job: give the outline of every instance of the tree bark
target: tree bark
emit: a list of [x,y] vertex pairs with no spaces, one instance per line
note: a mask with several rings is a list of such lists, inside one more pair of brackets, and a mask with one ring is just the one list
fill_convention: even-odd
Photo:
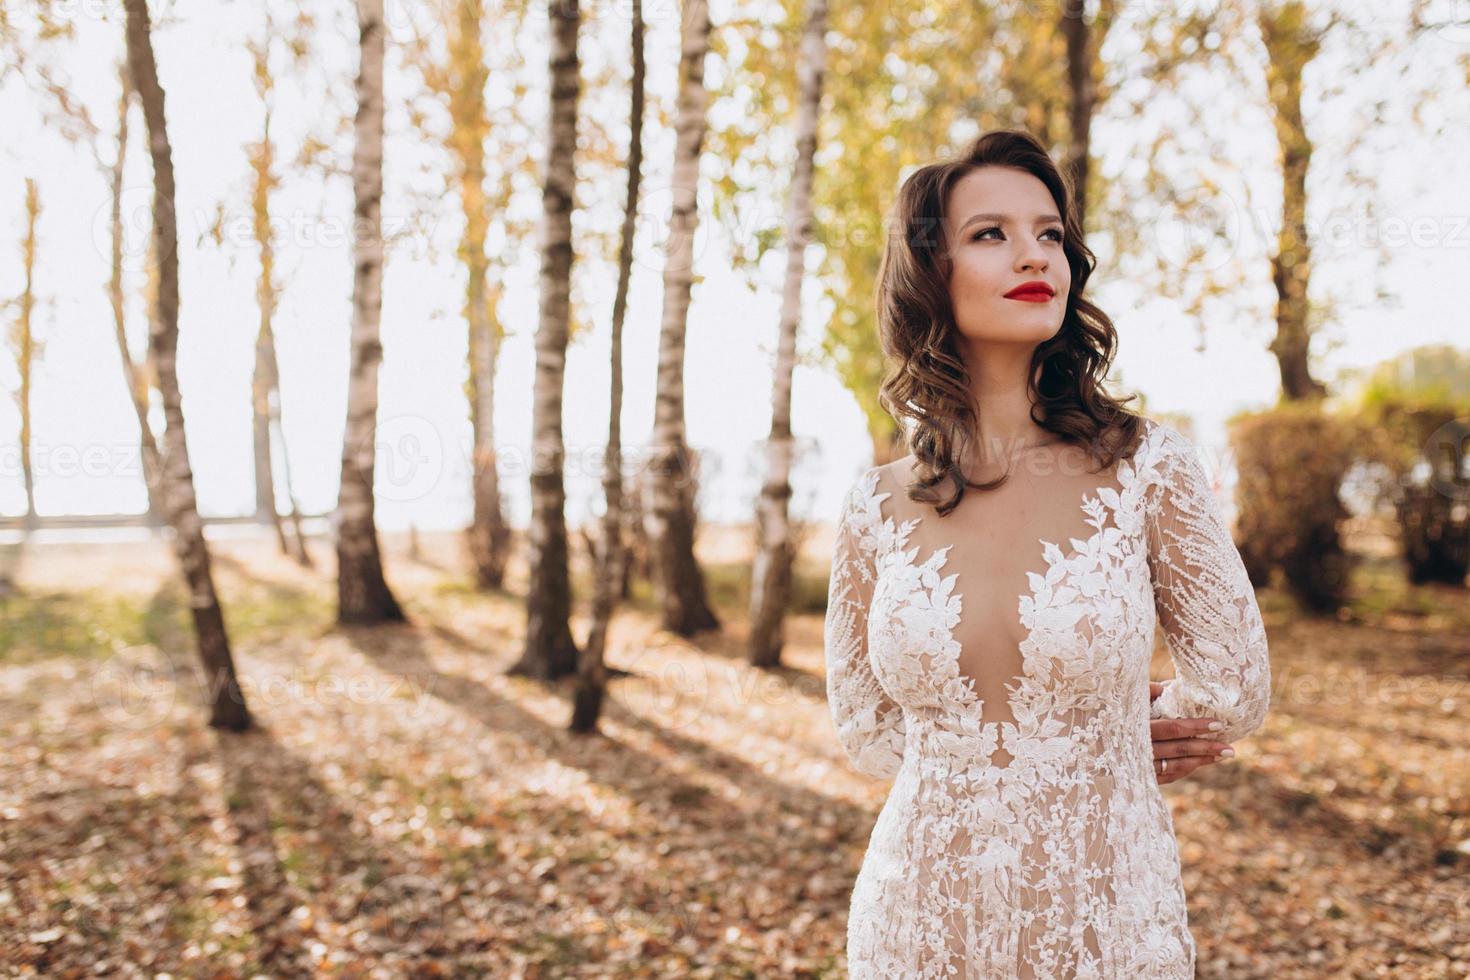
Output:
[[472,309],[479,308],[469,316],[470,383],[471,391],[473,454],[473,512],[470,533],[470,549],[478,587],[489,590],[502,589],[511,540],[511,528],[505,516],[498,480],[494,417],[494,393],[500,329],[491,311],[496,301],[484,298],[484,266],[478,273],[471,272],[472,281],[470,303]]
[[39,191],[35,178],[25,178],[26,231],[22,244],[24,282],[18,305],[18,317],[15,327],[14,345],[19,382],[17,400],[20,416],[19,449],[26,503],[25,526],[29,531],[37,522],[34,488],[34,473],[31,455],[32,443],[32,402],[31,395],[36,349],[33,320],[35,302],[34,287],[34,271],[37,243],[37,226],[40,212]]
[[562,413],[569,328],[570,281],[573,262],[571,214],[574,205],[577,105],[580,83],[577,41],[580,22],[579,0],[559,0],[550,7],[552,31],[549,57],[550,117],[541,231],[540,314],[536,341],[531,474],[532,510],[529,533],[529,576],[525,649],[509,672],[550,681],[575,672],[579,654],[569,626],[571,600],[563,470],[565,454]]
[[698,221],[697,198],[700,153],[706,131],[707,91],[703,80],[711,27],[707,0],[689,0],[682,7],[682,37],[671,214],[666,257],[652,457],[653,497],[651,533],[663,628],[684,637],[721,626],[707,600],[703,575],[694,553],[695,500],[684,410],[684,369],[687,323],[693,277],[694,241]]
[[133,361],[127,340],[122,265],[124,243],[121,210],[126,154],[129,138],[129,111],[134,93],[126,59],[119,68],[121,92],[118,107],[117,149],[110,173],[110,209],[111,256],[108,295],[113,317],[114,331],[128,395],[139,425],[141,466],[148,503],[150,524],[161,526],[167,519],[160,500],[162,464],[159,449],[149,421],[149,380]]
[[280,447],[284,482],[289,506],[289,515],[292,531],[289,554],[303,567],[314,567],[314,563],[306,546],[302,522],[300,504],[294,492],[294,485],[290,466],[288,447],[285,437],[281,416],[279,393],[278,387],[271,403],[271,423],[273,431],[273,438]]
[[1301,104],[1303,71],[1318,53],[1320,42],[1306,23],[1306,7],[1295,0],[1261,11],[1259,23],[1267,51],[1267,92],[1273,111],[1282,168],[1282,218],[1276,253],[1272,257],[1273,283],[1277,293],[1277,334],[1269,346],[1278,363],[1285,401],[1323,397],[1326,387],[1312,376],[1309,357],[1311,338],[1309,288],[1312,255],[1306,227],[1307,194],[1306,183],[1313,146],[1306,130]]
[[[273,171],[274,157],[270,131],[272,82],[269,75],[268,55],[270,36],[257,51],[256,81],[267,104],[261,143],[253,151],[254,185],[252,195],[253,230],[260,253],[260,271],[257,291],[259,315],[255,368],[252,383],[252,404],[255,462],[257,519],[272,524],[282,555],[293,555],[303,567],[311,564],[302,535],[300,517],[289,475],[281,407],[280,377],[273,325],[280,290],[274,278],[274,254],[270,222],[270,197],[278,183]],[[288,541],[285,523],[276,506],[274,466],[272,460],[272,443],[281,447],[294,541]]]
[[1063,0],[1061,29],[1066,42],[1069,97],[1069,141],[1066,164],[1066,171],[1072,183],[1079,225],[1085,227],[1087,203],[1087,187],[1090,171],[1090,129],[1096,98],[1094,75],[1095,56],[1091,48],[1090,28],[1085,18],[1085,0]]
[[338,623],[367,624],[407,619],[384,578],[374,512],[375,427],[378,402],[378,370],[382,354],[380,337],[381,295],[384,255],[381,219],[384,117],[383,92],[384,33],[383,0],[357,0],[361,59],[356,84],[357,106],[352,174],[355,198],[352,351],[338,509]]
[[275,502],[274,476],[271,458],[271,440],[272,402],[275,395],[277,369],[271,323],[271,311],[274,299],[266,282],[271,264],[269,242],[261,242],[261,282],[258,288],[260,303],[254,370],[252,378],[252,440],[255,470],[256,520],[273,525],[282,554],[289,554],[289,548],[283,524]]
[[571,731],[595,731],[606,689],[605,644],[613,610],[622,590],[620,579],[624,565],[622,537],[623,507],[620,418],[623,398],[622,337],[630,281],[642,158],[641,132],[645,101],[644,25],[640,0],[632,0],[631,46],[633,59],[631,86],[630,139],[624,219],[621,234],[617,282],[611,328],[609,434],[604,461],[604,481],[605,508],[601,549],[597,556],[592,625],[578,664],[578,682],[574,696]]
[[146,0],[125,0],[127,56],[134,87],[138,91],[147,127],[154,175],[153,234],[158,272],[158,287],[150,340],[151,356],[157,370],[165,421],[166,467],[163,483],[174,544],[190,593],[189,602],[211,710],[210,726],[238,731],[250,728],[253,723],[237,679],[222,612],[213,583],[209,553],[197,510],[176,369],[179,316],[179,276],[174,173],[166,122],[164,92],[158,80]]
[[267,347],[271,345],[268,312],[261,307],[255,350],[255,358],[251,389],[252,421],[252,450],[254,465],[256,520],[262,524],[270,524],[274,526],[283,553],[288,550],[278,510],[275,505],[274,484],[271,462],[270,425],[270,385]]
[[797,155],[786,215],[788,244],[787,265],[772,394],[772,420],[768,443],[768,463],[756,519],[757,549],[753,560],[748,658],[755,667],[778,666],[784,641],[784,617],[791,600],[792,570],[795,554],[789,510],[794,443],[791,425],[792,378],[796,359],[796,344],[801,318],[801,300],[807,247],[811,238],[814,165],[826,57],[825,36],[827,20],[826,0],[810,0],[798,67]]
[[490,223],[489,202],[484,187],[486,172],[484,142],[490,127],[484,92],[488,78],[481,35],[484,17],[484,0],[458,0],[450,30],[449,70],[451,125],[450,147],[456,158],[461,204],[466,224],[459,252],[468,274],[464,309],[468,331],[469,375],[468,388],[473,438],[473,516],[467,539],[478,586],[485,590],[502,588],[511,537],[498,485],[494,417],[495,377],[501,333],[495,314],[500,292],[490,287],[486,244]]

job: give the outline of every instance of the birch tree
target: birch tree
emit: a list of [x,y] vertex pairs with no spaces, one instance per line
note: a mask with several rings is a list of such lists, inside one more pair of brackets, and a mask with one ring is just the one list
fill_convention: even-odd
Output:
[[152,323],[150,354],[156,367],[165,420],[164,439],[167,449],[162,484],[173,534],[173,543],[189,589],[189,603],[211,711],[210,726],[223,729],[246,730],[253,724],[236,676],[223,616],[212,577],[210,558],[196,504],[176,368],[179,327],[179,263],[172,153],[166,123],[164,91],[160,85],[151,42],[151,29],[146,0],[124,0],[128,65],[135,89],[138,93],[148,133],[154,183],[153,232],[158,279],[156,308]]
[[767,667],[779,664],[783,640],[784,615],[791,599],[792,567],[796,558],[789,512],[794,441],[791,420],[792,386],[812,216],[812,189],[826,53],[827,0],[810,0],[797,68],[798,102],[796,129],[797,155],[789,192],[786,219],[787,261],[772,392],[772,420],[767,446],[767,469],[756,516],[756,550],[752,568],[751,623],[748,657],[753,665]]
[[573,259],[571,216],[575,198],[577,108],[580,85],[577,45],[581,14],[577,0],[562,0],[549,7],[551,30],[548,67],[550,88],[548,139],[543,190],[543,216],[541,228],[540,304],[533,399],[529,573],[526,638],[523,654],[509,672],[548,680],[556,679],[576,671],[579,653],[569,627],[571,596],[565,511],[563,405]]
[[124,237],[121,210],[129,133],[130,108],[135,99],[127,62],[125,57],[119,65],[119,95],[117,109],[118,118],[113,159],[110,164],[103,164],[98,151],[99,166],[106,168],[109,189],[109,274],[107,293],[123,378],[139,429],[141,468],[147,494],[150,523],[157,525],[166,521],[166,512],[160,501],[163,467],[160,452],[149,416],[150,393],[155,386],[150,365],[146,363],[141,367],[134,362],[128,341],[123,265]]
[[[410,117],[427,139],[442,145],[448,161],[444,196],[455,200],[465,225],[456,253],[466,276],[462,313],[466,327],[468,360],[465,390],[472,431],[471,470],[472,520],[465,536],[478,588],[501,589],[513,541],[497,469],[498,450],[494,405],[500,350],[508,332],[498,313],[503,294],[504,256],[518,254],[534,233],[534,224],[510,208],[516,179],[540,180],[525,134],[540,125],[523,117],[521,96],[527,89],[523,56],[515,43],[528,8],[514,4],[495,7],[480,0],[436,0],[417,9],[411,42],[406,46],[407,60],[420,71],[433,110],[412,108]],[[486,86],[516,95],[507,105],[490,106]],[[491,37],[504,43],[487,46],[484,36],[487,18],[494,27]],[[494,257],[486,249],[493,236],[501,245]]]
[[384,251],[381,214],[384,122],[383,83],[385,35],[383,0],[357,0],[360,64],[355,85],[357,99],[352,174],[355,204],[354,213],[351,361],[337,518],[338,622],[345,624],[368,624],[407,619],[384,577],[375,519],[373,487],[379,364],[381,360],[380,329]]
[[23,282],[21,293],[13,302],[15,318],[11,326],[11,345],[15,358],[18,382],[15,398],[19,412],[19,452],[26,502],[25,527],[30,530],[37,522],[32,451],[33,438],[32,393],[35,364],[41,352],[35,334],[34,318],[36,307],[35,280],[35,266],[37,254],[37,228],[41,210],[38,182],[29,176],[24,183],[25,230],[21,243]]
[[668,228],[652,449],[650,465],[653,476],[650,534],[663,628],[684,637],[721,626],[707,599],[703,574],[694,552],[695,503],[685,415],[684,372],[687,326],[693,280],[694,240],[698,222],[697,197],[701,151],[706,134],[708,93],[705,86],[705,61],[710,42],[711,24],[707,0],[689,0],[681,6],[681,54],[672,185],[672,211]]
[[9,330],[9,344],[15,360],[18,383],[14,396],[19,414],[18,446],[26,503],[21,539],[16,549],[0,549],[0,599],[16,590],[30,532],[38,522],[35,503],[32,452],[32,388],[35,364],[41,353],[41,346],[35,335],[34,324],[36,311],[35,270],[37,255],[37,230],[41,209],[38,182],[28,176],[24,182],[25,229],[20,244],[23,281],[20,294],[3,305],[15,314]]
[[1280,371],[1283,397],[1292,400],[1325,396],[1326,387],[1313,377],[1308,356],[1312,333],[1308,318],[1309,311],[1308,290],[1311,272],[1311,246],[1307,232],[1307,178],[1313,147],[1306,130],[1302,101],[1304,72],[1320,51],[1324,28],[1313,25],[1305,4],[1295,0],[1263,4],[1258,14],[1259,29],[1266,49],[1266,86],[1281,160],[1282,208],[1277,245],[1271,256],[1272,280],[1277,296],[1275,336],[1270,345]]
[[[254,86],[263,108],[261,139],[246,145],[251,175],[251,229],[259,257],[257,299],[259,316],[252,381],[252,424],[257,518],[272,525],[281,553],[291,555],[303,566],[312,565],[302,531],[300,511],[291,481],[282,414],[279,367],[276,350],[274,320],[281,290],[275,274],[275,252],[270,223],[271,197],[282,183],[275,167],[275,145],[270,131],[275,107],[276,81],[271,70],[270,55],[279,31],[268,9],[263,33],[246,44],[252,58]],[[271,445],[280,446],[292,534],[289,541],[276,501],[276,487]],[[286,39],[299,62],[307,51],[305,37]]]
[[484,0],[461,0],[456,4],[449,49],[449,82],[452,150],[454,154],[465,227],[459,253],[467,272],[464,311],[468,332],[468,390],[472,429],[472,518],[468,536],[478,586],[488,590],[502,587],[511,536],[498,483],[494,402],[496,369],[503,331],[495,313],[499,298],[499,284],[491,284],[486,245],[490,224],[490,203],[485,191],[486,169],[485,143],[490,129],[485,97],[488,74],[481,34],[484,18]]
[[605,502],[601,546],[597,553],[592,623],[587,642],[581,653],[570,727],[573,731],[595,731],[606,689],[607,671],[604,660],[607,634],[616,600],[620,597],[625,566],[622,528],[624,517],[620,419],[623,393],[622,338],[630,282],[642,162],[642,123],[645,106],[645,44],[641,0],[631,0],[631,46],[632,58],[630,134],[625,202],[611,330],[610,362],[609,434],[605,453],[603,483]]

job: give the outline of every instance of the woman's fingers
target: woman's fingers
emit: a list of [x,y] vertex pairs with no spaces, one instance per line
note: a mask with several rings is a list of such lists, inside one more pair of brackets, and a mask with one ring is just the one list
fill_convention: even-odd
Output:
[[1155,762],[1154,770],[1157,781],[1161,784],[1166,784],[1186,776],[1201,767],[1217,762],[1216,758],[1197,756],[1188,756],[1179,758],[1169,758],[1168,763],[1168,769],[1166,773],[1160,775],[1158,761]]
[[[1233,751],[1228,744],[1209,737],[1210,718],[1150,719],[1150,735],[1153,746],[1153,764],[1156,777],[1160,783],[1169,783],[1188,775],[1203,766],[1218,762],[1233,755]],[[1151,700],[1162,690],[1163,684],[1150,681]],[[1168,771],[1160,774],[1161,760],[1168,760]],[[1223,755],[1228,750],[1232,755]]]
[[1156,742],[1165,740],[1184,739],[1200,736],[1208,737],[1211,718],[1191,718],[1187,719],[1162,718],[1149,721],[1151,739]]
[[1195,738],[1181,738],[1154,742],[1154,759],[1194,756],[1205,756],[1213,758],[1219,755],[1226,749],[1231,748],[1228,744],[1211,740]]

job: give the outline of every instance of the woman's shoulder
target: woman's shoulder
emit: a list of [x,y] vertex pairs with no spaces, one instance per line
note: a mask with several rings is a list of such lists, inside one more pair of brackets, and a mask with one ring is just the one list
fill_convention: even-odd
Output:
[[1133,456],[1129,482],[1133,482],[1150,510],[1157,508],[1165,497],[1197,492],[1211,483],[1205,472],[1199,449],[1195,442],[1176,427],[1166,422],[1145,418],[1138,450]]
[[871,559],[881,550],[884,541],[891,537],[890,524],[884,514],[882,505],[892,492],[880,487],[883,466],[874,465],[863,469],[846,490],[839,520],[855,537],[860,552]]
[[848,517],[861,523],[866,523],[874,519],[881,519],[881,502],[891,495],[891,490],[886,486],[885,465],[873,465],[865,468],[851,481],[844,495],[843,510]]
[[873,467],[872,471],[876,476],[877,483],[886,488],[905,486],[916,478],[917,457],[911,453],[907,455]]
[[885,463],[871,465],[861,470],[849,485],[846,495],[849,507],[871,500],[880,502],[904,490],[916,477],[916,457],[910,454]]
[[1191,459],[1197,459],[1199,451],[1194,441],[1173,425],[1159,420],[1144,418],[1142,445],[1148,448],[1147,457],[1161,461],[1167,460],[1176,463]]

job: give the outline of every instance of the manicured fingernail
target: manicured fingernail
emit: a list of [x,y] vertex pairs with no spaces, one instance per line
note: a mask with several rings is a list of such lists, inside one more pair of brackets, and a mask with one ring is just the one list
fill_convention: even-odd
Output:
[[1205,730],[1212,731],[1217,731],[1223,729],[1223,724],[1218,721],[1211,721]]
[[1233,748],[1228,747],[1221,751],[1220,755],[1223,757],[1230,757],[1235,755]]

